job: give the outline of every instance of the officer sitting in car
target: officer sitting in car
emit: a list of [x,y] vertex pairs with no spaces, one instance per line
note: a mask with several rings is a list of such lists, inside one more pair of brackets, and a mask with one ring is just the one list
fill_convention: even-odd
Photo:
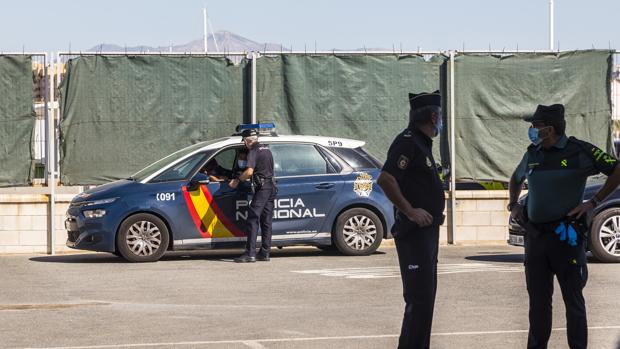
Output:
[[238,178],[247,168],[247,158],[248,152],[247,148],[243,148],[238,151],[236,165],[236,178]]
[[208,177],[210,181],[215,182],[221,182],[226,180],[232,177],[231,171],[225,169],[219,165],[216,159],[212,159],[208,161],[204,168],[204,172]]

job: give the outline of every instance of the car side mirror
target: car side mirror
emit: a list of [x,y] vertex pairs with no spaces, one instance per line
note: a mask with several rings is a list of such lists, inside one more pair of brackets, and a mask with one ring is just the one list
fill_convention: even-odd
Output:
[[189,190],[193,190],[197,189],[200,185],[206,185],[210,183],[210,181],[207,177],[206,179],[202,179],[198,180],[194,179],[190,180],[190,182],[188,186]]

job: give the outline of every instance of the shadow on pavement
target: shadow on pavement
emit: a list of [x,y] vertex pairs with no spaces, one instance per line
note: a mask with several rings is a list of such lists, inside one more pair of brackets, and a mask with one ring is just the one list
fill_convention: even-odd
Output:
[[[480,252],[475,256],[468,256],[464,258],[467,260],[486,262],[511,263],[524,263],[524,254],[511,254],[503,252]],[[588,252],[587,257],[588,263],[595,264],[607,264],[604,262],[602,262],[593,257],[592,254]]]
[[[35,262],[52,263],[72,263],[89,264],[112,263],[129,263],[122,258],[110,253],[91,253],[48,256],[33,257],[28,260]],[[206,260],[220,262],[233,262],[233,259],[242,254],[244,250],[220,250],[186,251],[175,251],[167,252],[160,260],[160,262],[186,260]],[[272,249],[271,260],[290,257],[348,257],[335,250],[322,250],[311,247],[305,247],[301,248]],[[385,254],[385,252],[377,251],[373,255],[378,255]]]
[[51,256],[33,257],[28,259],[31,261],[37,262],[54,263],[82,263],[87,264],[110,263],[121,263],[125,262],[125,260],[112,254],[104,253],[86,253],[84,254],[77,254],[59,255]]
[[487,262],[510,263],[523,263],[524,259],[524,254],[512,254],[501,252],[481,252],[475,256],[468,256],[464,258],[467,260]]

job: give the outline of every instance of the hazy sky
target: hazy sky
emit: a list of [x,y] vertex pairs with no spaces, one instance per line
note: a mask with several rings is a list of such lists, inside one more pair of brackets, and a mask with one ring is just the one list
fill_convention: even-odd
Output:
[[[101,43],[132,46],[140,44],[155,46],[186,43],[202,37],[202,7],[207,5],[214,30],[228,30],[255,41],[278,43],[296,50],[313,49],[316,41],[318,49],[393,48],[408,50],[437,50],[460,49],[488,49],[489,45],[494,49],[546,49],[548,45],[548,0],[481,0],[407,1],[385,0],[378,1],[326,0],[299,1],[293,0],[208,0],[106,0],[102,1],[36,0],[17,1],[0,0],[0,51],[62,51],[87,49]],[[561,49],[620,48],[620,0],[556,0],[556,37]]]

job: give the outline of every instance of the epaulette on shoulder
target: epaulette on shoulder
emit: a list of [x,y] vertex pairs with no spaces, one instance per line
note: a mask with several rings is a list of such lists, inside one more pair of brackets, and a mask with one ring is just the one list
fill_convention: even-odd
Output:
[[587,143],[573,136],[569,136],[571,137],[568,137],[568,141],[571,142],[579,144],[582,144]]
[[581,148],[586,152],[590,152],[592,151],[591,146],[592,148],[592,145],[588,143],[573,136],[571,136],[568,138],[568,142],[573,143],[580,147]]

